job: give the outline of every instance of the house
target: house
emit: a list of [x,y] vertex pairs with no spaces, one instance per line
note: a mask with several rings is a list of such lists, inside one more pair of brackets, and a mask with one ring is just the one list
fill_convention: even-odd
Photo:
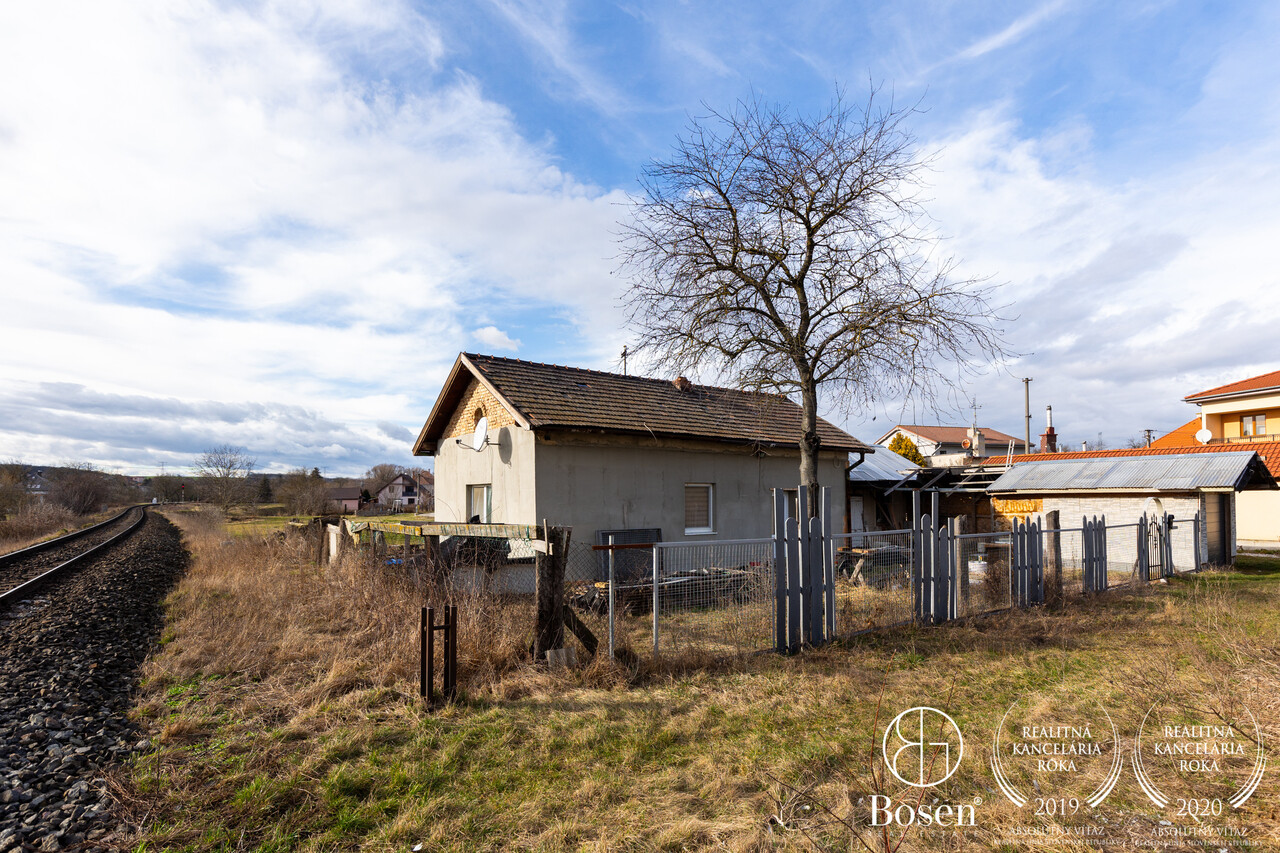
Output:
[[[458,357],[414,445],[414,454],[435,456],[435,513],[436,521],[571,525],[574,541],[600,543],[612,532],[620,541],[693,541],[763,537],[772,533],[771,488],[795,490],[799,477],[800,407],[783,396],[697,385],[683,378],[671,381],[466,353]],[[830,491],[833,517],[845,518],[846,469],[850,452],[873,453],[873,449],[820,418],[818,481]]]
[[[1152,449],[1170,449],[1190,447],[1248,449],[1255,451],[1275,475],[1280,473],[1280,430],[1280,370],[1268,373],[1191,394],[1184,398],[1185,402],[1198,406],[1200,415],[1151,443]],[[1280,545],[1280,493],[1269,491],[1250,491],[1238,495],[1236,524],[1240,544],[1248,546],[1275,547]]]
[[399,474],[377,492],[375,499],[380,505],[424,512],[430,511],[431,483],[421,482],[408,472]]
[[328,489],[328,500],[337,506],[339,512],[343,514],[354,513],[360,508],[361,490],[358,486]]
[[918,425],[896,425],[875,442],[879,446],[887,447],[899,434],[904,435],[914,443],[930,467],[943,467],[961,464],[990,455],[1005,455],[1011,443],[1015,453],[1026,450],[1023,440],[988,427],[965,427]]
[[[1199,553],[1211,563],[1225,564],[1234,559],[1237,546],[1236,495],[1260,489],[1275,490],[1280,466],[1264,460],[1250,447],[1221,445],[1210,448],[1144,449],[1070,452],[1020,456],[987,490],[997,511],[1006,516],[1026,516],[1059,512],[1059,525],[1078,527],[1082,518],[1105,515],[1109,524],[1130,524],[1145,514],[1158,517],[1171,513],[1177,522],[1188,523],[1199,515]],[[1183,536],[1174,557],[1175,565],[1191,565],[1194,560],[1190,536]]]

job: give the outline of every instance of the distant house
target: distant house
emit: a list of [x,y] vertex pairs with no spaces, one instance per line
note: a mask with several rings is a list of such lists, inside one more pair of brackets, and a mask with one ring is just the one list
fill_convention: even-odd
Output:
[[[414,453],[435,456],[435,515],[437,520],[529,524],[546,521],[573,527],[573,541],[596,543],[614,532],[620,541],[731,539],[769,536],[772,528],[771,489],[795,490],[799,477],[800,407],[785,397],[697,385],[682,378],[671,381],[465,353],[459,355],[415,443]],[[834,518],[845,518],[846,474],[850,452],[869,453],[875,450],[820,418],[819,482],[830,490]]]
[[412,475],[406,472],[398,475],[377,492],[375,499],[380,505],[424,512],[430,511],[430,504],[432,484],[428,482],[420,482]]
[[[1200,415],[1152,442],[1151,449],[1209,448],[1249,449],[1255,451],[1276,476],[1280,476],[1280,371],[1274,371],[1188,395],[1183,401],[1199,407]],[[1280,491],[1249,491],[1239,495],[1236,502],[1238,539],[1244,545],[1275,547],[1280,544]]]
[[338,507],[338,511],[343,514],[354,513],[360,508],[361,489],[357,487],[347,487],[345,488],[333,488],[328,491],[329,501]]
[[979,459],[989,455],[1005,455],[1011,442],[1014,453],[1025,452],[1024,441],[989,427],[969,427],[918,425],[896,425],[877,440],[876,444],[887,448],[896,436],[904,435],[914,443],[930,467],[950,466],[964,464],[966,460]]

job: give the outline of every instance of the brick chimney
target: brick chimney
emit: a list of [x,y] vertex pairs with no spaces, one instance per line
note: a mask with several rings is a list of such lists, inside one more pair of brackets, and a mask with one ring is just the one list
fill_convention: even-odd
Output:
[[673,381],[673,385],[681,392],[688,392],[693,388],[692,384],[685,376],[679,376]]
[[1052,423],[1052,406],[1046,406],[1047,430],[1041,434],[1039,453],[1057,453],[1056,433]]

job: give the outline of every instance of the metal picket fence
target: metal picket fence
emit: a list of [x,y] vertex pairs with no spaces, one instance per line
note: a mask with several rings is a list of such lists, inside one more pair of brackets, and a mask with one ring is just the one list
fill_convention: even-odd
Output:
[[933,624],[1135,585],[1199,567],[1198,519],[1175,524],[1171,516],[1112,526],[1102,517],[1082,519],[1080,527],[1043,528],[1041,521],[1015,522],[1011,531],[964,534],[923,514],[918,529],[832,534],[824,530],[821,513],[805,531],[786,515],[782,497],[775,496],[778,536],[746,540],[581,546],[568,563],[583,579],[565,583],[572,604],[599,617],[611,650],[625,648],[636,654],[732,657],[766,650],[791,651],[835,637],[915,623]]

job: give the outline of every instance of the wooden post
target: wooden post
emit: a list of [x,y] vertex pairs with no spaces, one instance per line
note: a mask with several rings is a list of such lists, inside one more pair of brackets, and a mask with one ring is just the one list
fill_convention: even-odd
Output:
[[1059,604],[1063,601],[1062,550],[1060,527],[1060,513],[1057,509],[1044,513],[1043,520],[1044,527],[1048,534],[1049,540],[1047,550],[1049,563],[1046,574],[1046,602],[1050,604]]
[[543,539],[547,542],[549,553],[538,552],[535,557],[536,577],[536,602],[535,635],[533,652],[535,661],[543,660],[548,650],[563,648],[564,642],[564,619],[563,614],[564,574],[571,529],[562,527],[549,527],[544,524]]

